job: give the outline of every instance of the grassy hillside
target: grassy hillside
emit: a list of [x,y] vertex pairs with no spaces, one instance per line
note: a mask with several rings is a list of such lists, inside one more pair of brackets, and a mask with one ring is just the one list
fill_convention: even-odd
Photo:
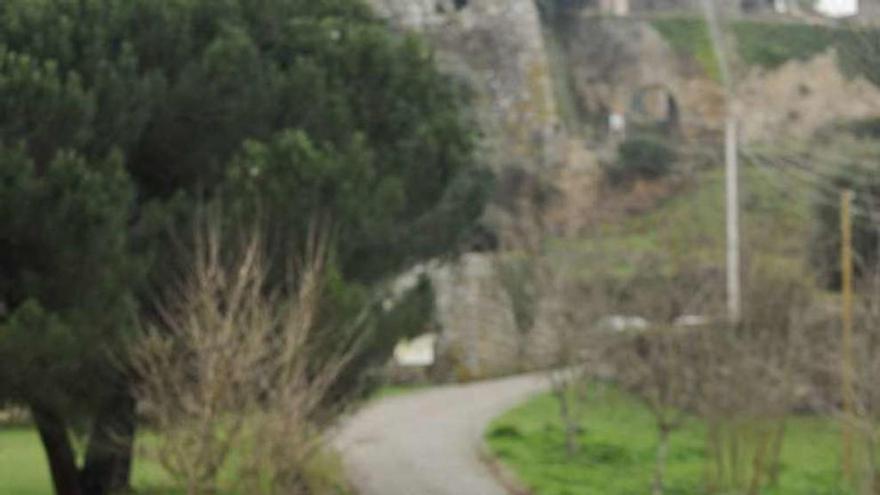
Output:
[[[581,276],[590,277],[598,261],[625,277],[641,258],[662,259],[722,269],[725,262],[726,222],[724,172],[718,168],[699,173],[687,184],[682,192],[664,201],[653,212],[597,226],[589,238],[557,241],[553,247],[557,254],[581,269]],[[741,212],[742,244],[746,259],[756,263],[764,261],[806,271],[807,244],[811,227],[809,191],[796,187],[774,173],[748,165],[743,167],[741,178]]]
[[707,25],[701,18],[693,17],[661,17],[652,21],[652,25],[677,52],[695,58],[706,73],[714,80],[720,80],[720,71],[716,59]]
[[[736,60],[748,67],[759,67],[767,69],[774,69],[792,60],[807,60],[833,47],[839,50],[842,71],[852,75],[863,75],[876,84],[880,82],[870,69],[876,62],[876,55],[880,32],[875,29],[854,29],[789,22],[759,20],[740,20],[728,23],[730,38],[735,42]],[[651,21],[652,25],[676,51],[697,61],[709,77],[719,80],[719,71],[707,26],[702,17],[659,17]]]

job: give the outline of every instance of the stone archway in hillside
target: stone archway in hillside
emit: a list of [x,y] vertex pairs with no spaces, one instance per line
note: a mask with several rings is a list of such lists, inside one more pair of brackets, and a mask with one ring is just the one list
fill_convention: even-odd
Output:
[[468,7],[470,0],[437,0],[435,5],[435,9],[436,13],[440,14],[444,14],[456,12],[460,11]]
[[679,100],[674,91],[666,85],[661,83],[657,83],[639,87],[633,92],[627,113],[633,124],[644,126],[657,127],[670,134],[679,132],[681,128],[681,110]]

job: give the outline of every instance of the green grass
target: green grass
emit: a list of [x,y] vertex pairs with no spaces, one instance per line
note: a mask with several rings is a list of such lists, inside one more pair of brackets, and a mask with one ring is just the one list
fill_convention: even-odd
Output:
[[829,27],[790,23],[741,21],[732,24],[732,30],[737,41],[738,56],[748,65],[753,65],[772,69],[778,67],[791,60],[807,60],[825,51],[834,45],[840,31]]
[[[487,431],[486,438],[491,452],[515,472],[535,495],[642,495],[649,493],[656,445],[656,433],[651,414],[634,399],[600,385],[588,402],[580,440],[580,451],[572,458],[566,457],[557,401],[550,395],[542,395],[496,419]],[[839,490],[839,433],[835,423],[821,418],[796,417],[789,420],[786,440],[782,455],[782,467],[779,487],[762,491],[762,495],[840,495],[847,492]],[[667,477],[667,495],[698,495],[706,492],[705,426],[699,420],[692,420],[672,436]]]
[[719,66],[715,55],[707,25],[702,18],[690,17],[662,17],[653,20],[652,25],[667,41],[677,52],[694,57],[708,76],[717,82],[721,79]]
[[23,495],[43,495],[51,493],[51,486],[49,482],[48,471],[37,435],[34,431],[22,428],[0,429],[0,493],[5,493]]
[[[0,495],[51,495],[52,490],[49,472],[44,453],[36,431],[29,427],[0,427]],[[311,458],[304,472],[316,495],[345,495],[349,492],[345,486],[343,469],[335,453],[328,451],[319,453]],[[170,478],[158,463],[145,459],[143,455],[136,455],[132,475],[132,484],[135,492],[141,495],[183,495],[185,491],[175,488]],[[154,437],[147,432],[137,437],[136,454],[144,444],[154,441]]]
[[[743,20],[729,23],[729,32],[735,43],[736,55],[738,60],[748,67],[777,68],[787,62],[795,60],[805,61],[833,47],[841,53],[841,69],[848,74],[865,76],[876,84],[880,83],[873,68],[876,64],[876,47],[880,32],[875,29],[864,29],[857,30],[792,22]],[[678,53],[693,58],[710,78],[720,81],[720,71],[706,22],[700,17],[677,16],[673,17],[659,17],[652,20],[651,24]]]
[[[52,493],[48,468],[39,438],[34,429],[25,427],[0,428],[0,494],[31,495],[46,495]],[[165,494],[174,493],[169,489],[170,483],[168,477],[157,464],[142,460],[136,460],[133,473],[133,486],[141,493],[160,493]]]

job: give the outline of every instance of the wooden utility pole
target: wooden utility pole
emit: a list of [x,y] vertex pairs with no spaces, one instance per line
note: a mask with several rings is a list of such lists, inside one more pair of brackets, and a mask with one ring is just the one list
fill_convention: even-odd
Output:
[[853,195],[852,190],[847,190],[842,193],[841,200],[841,266],[842,306],[841,321],[842,325],[841,358],[841,383],[844,418],[843,433],[843,469],[845,477],[849,480],[853,480],[853,427],[855,394],[854,390],[853,335],[853,266],[852,243],[852,219],[851,214]]

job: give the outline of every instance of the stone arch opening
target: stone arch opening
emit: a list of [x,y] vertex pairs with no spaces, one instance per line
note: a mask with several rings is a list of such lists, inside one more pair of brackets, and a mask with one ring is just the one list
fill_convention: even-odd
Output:
[[672,132],[680,129],[681,114],[679,102],[673,91],[663,84],[652,84],[638,89],[634,92],[628,113],[633,120],[643,124],[659,126],[668,131]]
[[438,0],[435,5],[435,9],[438,14],[444,14],[456,11],[460,11],[466,8],[469,4],[469,0]]

